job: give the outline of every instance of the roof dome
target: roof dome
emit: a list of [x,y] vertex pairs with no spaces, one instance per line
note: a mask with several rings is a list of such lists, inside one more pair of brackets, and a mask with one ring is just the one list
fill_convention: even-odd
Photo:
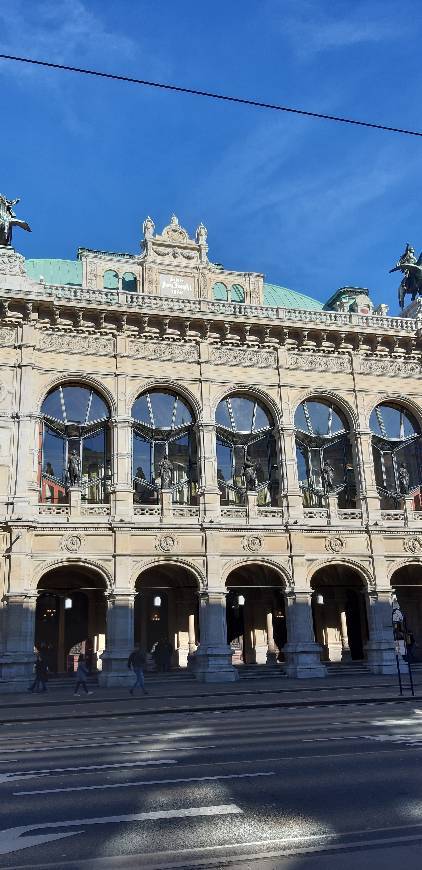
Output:
[[268,283],[264,283],[264,305],[289,309],[310,310],[322,310],[324,304],[311,297],[296,291],[274,284]]

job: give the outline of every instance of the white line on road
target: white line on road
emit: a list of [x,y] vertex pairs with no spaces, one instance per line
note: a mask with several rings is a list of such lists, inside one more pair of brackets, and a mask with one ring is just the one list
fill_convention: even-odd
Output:
[[[53,822],[47,822],[6,829],[0,832],[0,854],[8,854],[29,847],[39,845],[79,833],[84,833],[83,829],[90,825],[105,824],[116,824],[124,822],[149,821],[163,820],[167,819],[239,814],[243,812],[241,808],[234,804],[197,807],[182,809],[145,812],[137,814],[78,819]],[[78,827],[80,831],[66,832],[55,834],[37,834],[19,839],[25,834],[42,829],[70,828],[68,827]]]
[[0,774],[0,784],[25,779],[43,777],[60,773],[72,772],[91,771],[109,769],[133,768],[137,767],[166,765],[178,764],[177,760],[172,759],[145,760],[137,762],[122,762],[110,764],[81,766],[34,770]]
[[14,792],[12,796],[42,795],[47,794],[75,792],[93,790],[103,790],[121,788],[150,786],[151,785],[168,785],[185,783],[215,781],[274,776],[276,771],[264,772],[237,774],[230,774],[200,777],[190,777],[174,779],[154,780],[106,784],[102,784],[86,786],[64,787],[58,788],[26,791]]
[[[35,743],[32,745],[28,745],[22,748],[4,749],[0,749],[0,755],[4,754],[13,753],[14,755],[19,753],[42,752],[55,752],[70,749],[72,750],[86,748],[93,749],[98,748],[102,750],[114,746],[121,747],[127,745],[135,745],[144,744],[143,740],[139,738],[135,740],[115,741],[103,741],[99,743],[87,742],[89,743],[80,743],[76,741],[71,744],[50,744],[47,746],[40,746]],[[203,745],[181,746],[177,745],[177,750],[184,751],[191,751],[189,750],[216,748],[216,745]],[[150,749],[138,750],[138,753],[161,752],[169,751],[174,752],[176,747],[160,747]],[[160,740],[166,738],[160,738],[155,742],[160,744]]]

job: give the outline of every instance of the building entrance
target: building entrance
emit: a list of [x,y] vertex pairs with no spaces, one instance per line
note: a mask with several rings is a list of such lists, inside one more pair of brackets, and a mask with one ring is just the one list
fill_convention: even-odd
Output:
[[258,664],[273,663],[284,660],[283,649],[287,639],[284,596],[280,574],[267,565],[249,563],[236,569],[227,577],[226,586],[228,591],[226,601],[227,640],[233,651],[233,664]]
[[412,660],[418,662],[422,662],[422,564],[416,563],[403,566],[393,573],[391,580],[391,584],[399,605],[406,618],[408,633],[408,643]]
[[316,641],[323,647],[323,660],[333,662],[346,662],[363,660],[365,656],[365,646],[369,636],[368,629],[364,585],[360,576],[347,565],[329,565],[318,570],[312,579],[313,599],[313,616]]
[[73,565],[60,567],[46,573],[39,582],[35,624],[35,647],[45,660],[51,673],[62,673],[74,671],[77,658],[80,653],[85,653],[89,668],[94,671],[102,668],[100,656],[105,647],[106,615],[105,583],[99,575],[82,566]]
[[134,610],[134,641],[147,653],[150,667],[164,670],[170,667],[187,667],[189,658],[196,650],[199,636],[198,627],[198,583],[196,577],[181,565],[161,563],[142,573],[137,580]]

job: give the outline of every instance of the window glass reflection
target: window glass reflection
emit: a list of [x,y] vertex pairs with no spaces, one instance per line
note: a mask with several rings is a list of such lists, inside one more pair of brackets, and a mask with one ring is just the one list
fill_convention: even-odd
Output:
[[420,428],[416,419],[409,411],[395,403],[380,403],[372,413],[370,419],[375,477],[382,508],[389,509],[398,509],[402,504],[403,497],[416,492],[420,487],[422,480],[422,464]]
[[83,385],[59,385],[48,394],[42,405],[43,422],[41,426],[41,443],[39,469],[40,499],[54,503],[67,502],[69,481],[67,471],[70,454],[75,453],[79,464],[81,495],[82,499],[91,502],[108,501],[111,482],[111,471],[109,413],[106,403],[95,391]]
[[216,410],[217,456],[217,478],[220,491],[222,504],[245,504],[246,490],[252,487],[245,476],[245,464],[251,468],[259,505],[277,504],[279,487],[275,440],[273,432],[273,423],[267,411],[255,399],[235,394],[221,401]]
[[[132,409],[133,425],[133,481],[135,502],[146,504],[157,503],[160,490],[164,485],[171,490],[174,503],[197,503],[197,471],[196,438],[194,431],[192,414],[186,403],[174,392],[154,390],[140,396],[135,402]],[[167,469],[163,478],[163,462]]]
[[305,507],[325,507],[327,495],[336,495],[339,508],[356,507],[356,487],[352,454],[347,421],[341,411],[328,402],[310,399],[302,403],[295,412],[296,451],[299,482]]

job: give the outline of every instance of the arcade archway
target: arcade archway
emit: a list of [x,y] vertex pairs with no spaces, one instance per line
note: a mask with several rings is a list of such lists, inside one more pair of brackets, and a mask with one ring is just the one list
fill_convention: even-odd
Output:
[[409,637],[408,642],[410,646],[412,661],[422,662],[422,563],[411,563],[398,568],[391,577],[391,585],[398,602],[400,610],[405,614]]
[[[198,581],[193,572],[181,565],[163,562],[146,569],[138,578],[136,584],[136,593],[134,609],[134,641],[150,656],[149,665],[153,666],[157,644],[170,644],[172,650],[170,663],[172,667],[187,667],[189,656],[195,652],[199,641]],[[154,663],[158,663],[156,655]]]
[[284,660],[282,651],[287,639],[285,602],[281,575],[271,566],[259,563],[255,564],[248,563],[234,569],[227,577],[226,586],[228,592],[226,602],[227,640],[233,651],[233,664],[258,664],[273,663]]
[[332,564],[320,568],[313,576],[311,584],[313,591],[313,614],[315,639],[323,648],[323,660],[331,662],[341,662],[360,661],[365,658],[365,646],[369,638],[366,607],[365,586],[362,578],[357,571],[345,564]]
[[78,654],[85,653],[88,665],[92,671],[101,669],[101,654],[105,649],[106,616],[105,581],[98,572],[85,566],[71,564],[57,567],[44,574],[38,584],[38,593],[35,624],[35,647],[45,659],[51,673],[73,672]]

